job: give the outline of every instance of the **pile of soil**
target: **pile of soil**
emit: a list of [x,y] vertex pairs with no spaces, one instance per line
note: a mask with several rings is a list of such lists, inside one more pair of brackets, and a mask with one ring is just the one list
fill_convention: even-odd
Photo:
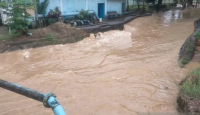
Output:
[[52,24],[45,28],[35,29],[37,30],[31,30],[32,36],[24,35],[18,36],[14,38],[13,37],[11,41],[0,41],[0,53],[9,52],[7,51],[12,51],[20,49],[24,49],[31,48],[39,47],[48,45],[59,44],[73,43],[81,40],[89,36],[89,33],[88,33],[84,30],[80,28],[71,27],[71,26],[61,22],[57,22],[57,23]]
[[52,24],[45,28],[38,29],[34,31],[33,32],[33,36],[30,37],[37,38],[44,38],[51,34],[55,36],[57,38],[63,38],[71,36],[83,36],[87,35],[86,31],[82,30],[84,29],[79,28],[71,27],[71,25],[67,25],[67,24],[61,22],[57,22],[57,23]]

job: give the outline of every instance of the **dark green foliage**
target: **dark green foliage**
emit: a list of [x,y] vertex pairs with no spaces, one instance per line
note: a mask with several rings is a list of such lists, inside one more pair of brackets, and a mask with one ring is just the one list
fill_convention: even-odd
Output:
[[183,50],[184,48],[184,53],[182,55],[184,56],[179,59],[179,63],[180,67],[184,67],[184,65],[188,64],[192,58],[194,56],[190,57],[187,57],[194,53],[195,47],[195,43],[191,42],[192,41],[187,41],[187,43],[186,41],[182,47],[184,46]]
[[78,19],[82,19],[81,20],[85,19],[89,19],[89,15],[88,12],[90,11],[86,10],[86,11],[82,9],[79,14],[78,17]]
[[192,52],[194,50],[195,46],[195,44],[191,42],[187,42],[186,49],[187,52]]
[[191,61],[188,59],[184,58],[180,60],[179,61],[179,66],[181,67],[185,67],[183,66],[187,64]]
[[44,0],[44,2],[38,3],[37,7],[38,9],[38,14],[42,14],[44,18],[45,16],[45,15],[47,12],[47,8],[49,4],[49,0]]
[[55,36],[52,34],[48,34],[46,37],[47,42],[48,41],[51,41],[52,42],[57,40]]
[[26,34],[28,31],[28,25],[32,24],[31,23],[29,20],[34,18],[27,12],[27,9],[34,9],[34,8],[36,4],[37,3],[32,0],[13,0],[10,2],[5,2],[1,1],[0,4],[0,6],[4,8],[7,11],[3,12],[10,18],[7,19],[7,23],[12,32],[12,34]]
[[55,18],[47,18],[49,17],[45,18],[45,24],[48,26],[49,25],[57,22],[57,19]]
[[129,0],[127,0],[127,3],[126,12],[129,12],[130,11],[129,4]]
[[19,34],[8,34],[4,36],[2,36],[1,35],[0,40],[4,40],[7,41],[11,40],[15,37],[19,36]]
[[194,55],[195,48],[196,38],[195,39],[194,34],[193,34],[189,36],[185,42],[181,47],[179,54],[179,64],[181,67],[185,67],[183,66],[185,65],[191,61]]
[[53,11],[51,8],[50,12],[49,12],[47,17],[52,18],[58,18],[61,14],[61,10],[60,12],[59,7],[56,7]]
[[178,0],[173,0],[173,3],[176,5],[178,2]]
[[200,39],[200,31],[196,31],[198,32],[195,32],[195,38]]
[[155,4],[155,2],[158,0],[145,0],[146,3],[150,3]]

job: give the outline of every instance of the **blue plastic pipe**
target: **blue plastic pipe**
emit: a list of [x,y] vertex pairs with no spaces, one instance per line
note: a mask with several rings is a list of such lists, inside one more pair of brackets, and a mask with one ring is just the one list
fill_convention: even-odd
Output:
[[62,107],[56,99],[55,95],[51,93],[47,94],[41,93],[37,91],[27,88],[21,86],[16,84],[5,81],[0,79],[0,87],[4,88],[5,89],[9,90],[22,95],[36,100],[44,103],[43,104],[43,105],[48,108],[52,108],[53,111],[55,115],[66,115]]
[[62,107],[58,102],[55,97],[51,96],[48,100],[47,104],[48,102],[48,104],[52,109],[55,115],[66,115]]

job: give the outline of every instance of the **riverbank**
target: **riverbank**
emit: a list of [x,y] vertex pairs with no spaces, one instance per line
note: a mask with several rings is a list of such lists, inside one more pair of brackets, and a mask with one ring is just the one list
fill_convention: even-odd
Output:
[[101,25],[97,25],[84,27],[85,26],[78,28],[70,27],[64,23],[58,22],[56,24],[50,25],[50,27],[39,29],[32,31],[33,35],[34,36],[20,36],[12,38],[12,40],[1,40],[0,43],[0,53],[1,53],[18,50],[22,49],[35,48],[49,45],[62,44],[72,43],[77,42],[89,36],[90,33],[105,32],[105,31],[114,30],[123,30],[125,24],[139,17],[150,16],[153,14],[151,13],[142,13],[144,14],[140,14],[133,16],[128,16],[122,21],[112,21],[105,23]]
[[[181,82],[180,84],[180,88],[178,98],[177,97],[178,108],[177,108],[180,113],[195,114],[200,114],[200,68],[196,69],[194,69],[190,72],[188,74]],[[200,49],[199,50],[200,42],[199,40],[200,36],[200,19],[194,21],[194,30],[192,34],[186,39],[180,50],[179,55],[179,66],[182,67],[183,67],[191,61],[198,63],[199,63]]]
[[82,28],[88,32],[88,33],[92,33],[103,32],[111,30],[123,30],[124,28],[124,24],[128,23],[133,20],[137,18],[146,16],[150,16],[153,14],[151,13],[146,13],[142,14],[132,15],[125,17],[125,19],[121,21],[122,20],[118,21],[119,20],[114,21],[110,21],[105,23],[101,25],[89,26],[84,26],[79,28]]
[[195,55],[196,47],[198,47],[200,44],[198,43],[197,42],[197,41],[200,37],[200,19],[199,19],[195,21],[194,24],[194,31],[186,40],[182,46],[179,53],[179,65],[180,67],[184,67],[187,64],[192,60],[194,55]]
[[177,101],[178,105],[178,111],[181,113],[188,113],[192,115],[193,114],[199,114],[200,112],[200,68],[196,69],[195,69],[188,73],[188,75],[184,78],[180,84],[181,86]]

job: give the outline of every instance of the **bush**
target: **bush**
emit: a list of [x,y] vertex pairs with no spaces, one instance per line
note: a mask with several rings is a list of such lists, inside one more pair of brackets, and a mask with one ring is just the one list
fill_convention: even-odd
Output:
[[196,31],[198,32],[195,32],[195,38],[200,39],[200,31]]
[[55,36],[52,34],[48,34],[46,37],[47,42],[48,41],[51,41],[52,42],[57,40]]
[[52,18],[58,18],[61,14],[61,12],[57,6],[55,9],[55,10],[50,9],[50,12],[49,12],[47,17]]
[[49,25],[57,22],[57,19],[53,18],[45,18],[45,24],[48,26]]
[[88,19],[89,17],[88,10],[86,11],[82,9],[79,13],[78,18],[78,19],[83,20],[84,19]]
[[185,79],[182,85],[181,92],[190,97],[197,98],[199,98],[200,96],[200,68],[196,69],[195,69],[188,74]]

